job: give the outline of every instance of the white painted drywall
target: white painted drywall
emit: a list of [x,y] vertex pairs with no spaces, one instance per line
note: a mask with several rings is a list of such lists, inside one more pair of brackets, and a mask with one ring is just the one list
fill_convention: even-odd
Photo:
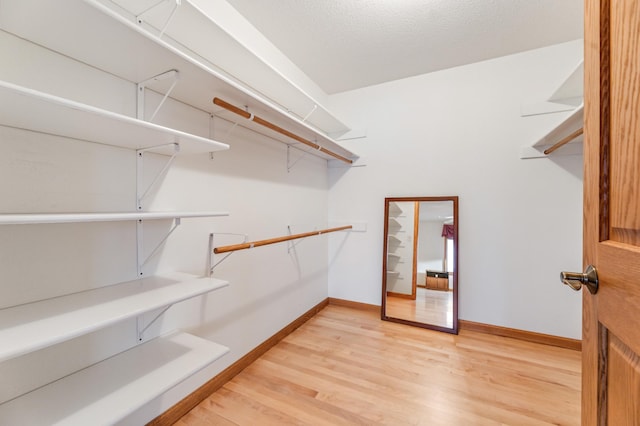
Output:
[[348,219],[368,222],[367,233],[353,234],[347,241],[330,246],[329,296],[380,305],[384,198],[388,196],[416,196],[459,195],[459,315],[461,319],[574,338],[581,336],[581,297],[560,283],[558,276],[560,270],[581,270],[582,188],[582,156],[557,156],[550,159],[524,160],[519,159],[520,146],[533,142],[567,113],[520,117],[520,106],[523,101],[548,96],[575,67],[582,55],[582,40],[559,45],[330,96],[329,107],[356,128],[366,128],[367,138],[348,141],[345,145],[361,155],[362,168],[330,168],[329,219],[336,222]]

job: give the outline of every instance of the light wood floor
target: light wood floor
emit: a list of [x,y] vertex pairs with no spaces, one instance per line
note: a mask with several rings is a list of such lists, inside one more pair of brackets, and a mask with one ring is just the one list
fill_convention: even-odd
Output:
[[580,421],[580,352],[473,332],[463,331],[457,336],[380,320],[378,313],[330,305],[278,344],[175,424],[180,425],[372,425],[377,424],[400,425],[578,425]]
[[416,296],[415,300],[408,299],[391,296],[387,296],[386,305],[386,315],[389,317],[436,325],[447,328],[453,328],[453,292],[447,291],[430,290],[422,287],[417,287]]

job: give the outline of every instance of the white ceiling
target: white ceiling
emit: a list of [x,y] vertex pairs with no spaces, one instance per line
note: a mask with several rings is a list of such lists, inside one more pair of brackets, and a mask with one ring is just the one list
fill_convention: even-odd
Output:
[[236,9],[326,92],[330,94],[475,62],[581,38],[583,34],[583,0],[226,0]]

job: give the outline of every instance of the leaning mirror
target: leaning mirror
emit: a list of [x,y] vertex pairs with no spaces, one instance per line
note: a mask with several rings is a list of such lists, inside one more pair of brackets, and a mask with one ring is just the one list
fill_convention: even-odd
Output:
[[457,309],[458,283],[458,196],[448,196],[446,197],[405,197],[385,199],[385,216],[382,288],[382,319],[453,333],[457,333],[458,326]]

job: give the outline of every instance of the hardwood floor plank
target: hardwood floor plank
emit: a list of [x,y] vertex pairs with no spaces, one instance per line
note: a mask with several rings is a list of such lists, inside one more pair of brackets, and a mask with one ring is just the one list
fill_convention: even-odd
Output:
[[[318,385],[319,397],[335,406],[352,411],[369,420],[364,424],[421,424],[422,420],[429,419],[431,424],[451,424],[452,417],[459,418],[464,413],[443,409],[441,404],[428,396],[440,391],[426,382],[417,385],[409,381],[390,377],[386,374],[371,370],[367,371],[348,362],[342,363],[329,361],[322,366],[313,361],[313,367],[308,369],[309,361],[301,357],[287,357],[287,365],[291,369],[290,377],[296,380],[307,380]],[[282,360],[274,356],[273,373],[283,374],[281,366]]]
[[[412,412],[433,417],[446,400],[458,400],[460,406],[466,406],[473,402],[488,403],[494,412],[499,399],[511,398],[517,389],[500,385],[500,377],[495,377],[496,383],[492,386],[499,391],[491,399],[485,399],[486,379],[482,377],[476,378],[471,369],[461,370],[445,365],[437,365],[427,370],[422,365],[413,366],[403,361],[390,361],[383,357],[373,366],[352,361],[348,358],[335,356],[320,360],[312,356],[313,368],[306,368],[310,361],[302,350],[299,357],[290,355],[299,351],[295,348],[285,346],[281,349],[286,353],[286,358],[276,358],[280,348],[275,348],[264,357],[273,360],[278,364],[286,363],[288,367],[296,367],[296,374],[300,377],[301,372],[308,372],[310,381],[316,381],[320,379],[327,379],[327,386],[332,386],[334,392],[343,385],[348,386],[346,392],[355,393],[387,409],[385,402],[394,402]],[[528,392],[536,391],[536,382],[525,381],[520,396],[527,396]],[[514,412],[523,410],[513,403],[501,403],[503,409]],[[512,424],[527,424],[525,419],[511,417]],[[387,395],[388,401],[374,401],[378,395]],[[464,384],[459,387],[460,377],[467,376]],[[497,420],[504,421],[508,419],[501,415]],[[425,400],[424,395],[430,395],[430,399]],[[407,425],[410,419],[402,419]],[[413,406],[414,401],[422,406]],[[545,382],[543,387],[549,386]]]
[[248,425],[257,424],[255,419],[259,419],[259,425],[290,425],[299,424],[294,418],[283,412],[272,408],[265,404],[261,401],[241,394],[232,390],[225,385],[225,386],[199,405],[207,411],[213,412],[238,425]]
[[457,336],[380,320],[376,312],[359,310],[343,306],[329,306],[284,339],[179,421],[180,426],[219,424],[255,425],[286,424],[309,425],[542,425],[578,425],[580,421],[580,352],[572,350],[468,331]]
[[214,412],[208,410],[203,406],[197,406],[176,423],[175,426],[186,426],[196,424],[203,426],[237,426],[237,423],[230,421]]
[[[368,424],[366,420],[347,411],[341,410],[337,407],[327,403],[318,398],[318,392],[314,390],[314,396],[294,394],[287,391],[288,396],[285,403],[291,413],[304,424],[331,425],[341,425]],[[264,364],[260,366],[258,373],[252,374],[250,378],[239,377],[236,384],[240,386],[245,386],[249,388],[255,388],[257,383],[260,394],[269,396],[274,404],[279,406],[282,405],[282,394],[272,386],[274,382],[279,381],[282,383],[286,383],[285,387],[294,386],[298,386],[282,375],[274,376]],[[298,381],[296,376],[295,380]]]

